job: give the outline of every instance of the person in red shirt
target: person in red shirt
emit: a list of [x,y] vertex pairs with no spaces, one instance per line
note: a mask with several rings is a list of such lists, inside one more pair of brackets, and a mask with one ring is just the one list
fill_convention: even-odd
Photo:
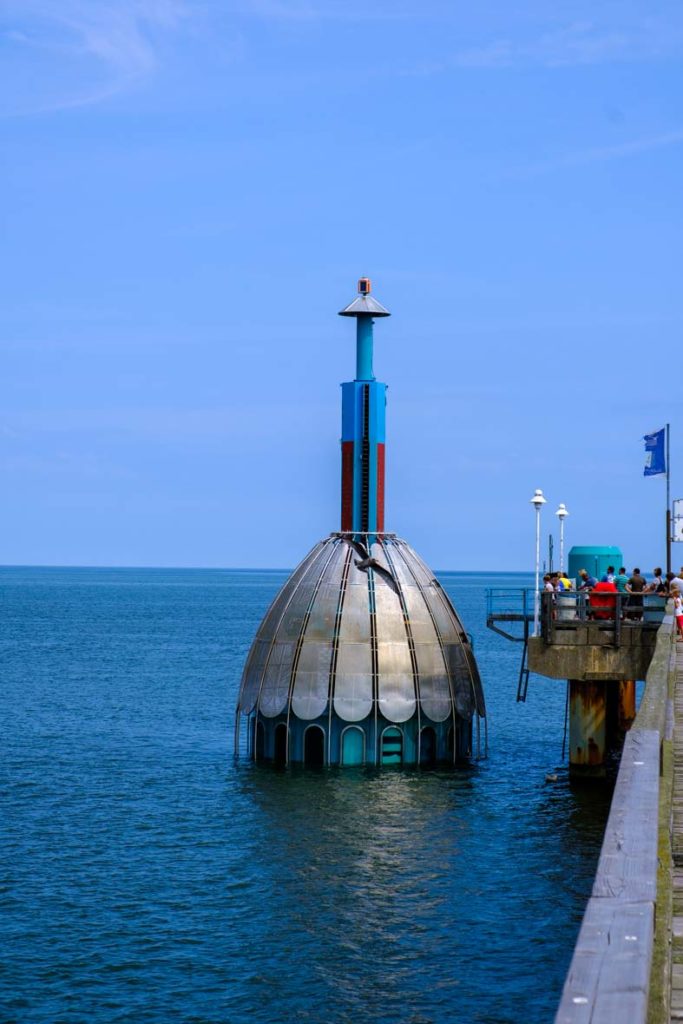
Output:
[[614,619],[615,615],[616,600],[617,588],[613,582],[602,581],[595,584],[589,596],[590,617],[594,619],[606,620]]

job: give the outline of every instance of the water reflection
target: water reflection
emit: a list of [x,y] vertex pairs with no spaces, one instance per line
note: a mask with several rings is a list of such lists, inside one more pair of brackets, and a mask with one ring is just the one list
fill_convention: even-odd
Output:
[[[555,998],[551,991],[540,1000],[538,1017],[523,1016],[530,983],[519,980],[533,955],[534,969],[559,990],[571,948],[563,937],[578,923],[610,797],[570,787],[566,773],[551,787],[535,779],[518,801],[490,768],[429,773],[364,769],[318,772],[252,766],[240,771],[238,785],[258,816],[250,824],[264,835],[252,868],[268,879],[269,907],[262,905],[252,923],[265,936],[274,928],[276,916],[310,975],[308,982],[334,1021],[399,1019],[452,1020],[454,991],[462,1008],[462,1020],[540,1020],[548,1016]],[[478,1016],[477,1002],[485,995],[486,1002],[499,1005],[495,1016]],[[490,988],[494,972],[506,995]],[[270,970],[279,973],[282,966],[276,959]]]
[[[262,814],[260,826],[268,838],[257,855],[257,866],[278,890],[270,895],[291,931],[290,940],[314,945],[308,950],[321,999],[329,1004],[333,1020],[378,1020],[403,1011],[408,1003],[413,1009],[446,999],[443,993],[459,980],[443,976],[444,957],[452,956],[458,944],[454,891],[462,840],[471,824],[467,817],[453,813],[470,787],[469,774],[437,775],[369,770],[329,773],[298,771],[275,773],[265,768],[254,768],[240,781]],[[265,932],[273,925],[271,914],[258,922]],[[428,994],[432,981],[443,995]]]

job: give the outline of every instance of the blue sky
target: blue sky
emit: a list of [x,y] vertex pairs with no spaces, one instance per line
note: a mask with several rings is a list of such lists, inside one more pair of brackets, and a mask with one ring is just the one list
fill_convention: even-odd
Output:
[[[3,232],[0,435],[2,563],[284,567],[295,563],[318,538],[339,527],[339,382],[354,376],[353,326],[335,313],[353,298],[357,276],[371,275],[375,294],[394,314],[376,326],[376,374],[388,383],[387,523],[438,569],[527,569],[533,560],[533,490],[541,486],[549,499],[544,534],[559,500],[568,505],[567,544],[619,544],[628,564],[648,568],[663,558],[664,479],[644,479],[642,434],[672,423],[672,497],[683,495],[681,343],[683,227],[683,10],[677,2],[454,3],[257,0],[4,0],[0,14]],[[674,564],[683,563],[683,545],[674,545]]]

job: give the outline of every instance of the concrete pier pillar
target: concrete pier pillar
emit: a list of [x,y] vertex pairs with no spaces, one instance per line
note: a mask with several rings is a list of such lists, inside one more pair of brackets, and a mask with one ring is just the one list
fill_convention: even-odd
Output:
[[569,679],[569,750],[570,774],[600,776],[605,774],[607,700],[607,681],[586,681]]

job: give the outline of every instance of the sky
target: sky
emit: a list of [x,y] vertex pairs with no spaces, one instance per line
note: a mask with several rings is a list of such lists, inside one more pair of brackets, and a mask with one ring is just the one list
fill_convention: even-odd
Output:
[[[289,567],[339,524],[340,381],[354,378],[354,324],[335,314],[354,298],[358,276],[371,276],[374,296],[393,313],[375,327],[375,373],[388,384],[386,527],[407,539],[436,570],[528,570],[534,561],[534,489],[545,491],[542,534],[557,533],[556,504],[567,504],[565,544],[618,544],[628,567],[650,569],[664,560],[665,478],[643,478],[643,434],[671,423],[671,497],[683,496],[682,350],[683,10],[678,0],[575,0],[465,3],[440,0],[0,0],[0,106],[3,257],[0,269],[0,564]],[[673,545],[674,568],[683,563],[683,544]]]

